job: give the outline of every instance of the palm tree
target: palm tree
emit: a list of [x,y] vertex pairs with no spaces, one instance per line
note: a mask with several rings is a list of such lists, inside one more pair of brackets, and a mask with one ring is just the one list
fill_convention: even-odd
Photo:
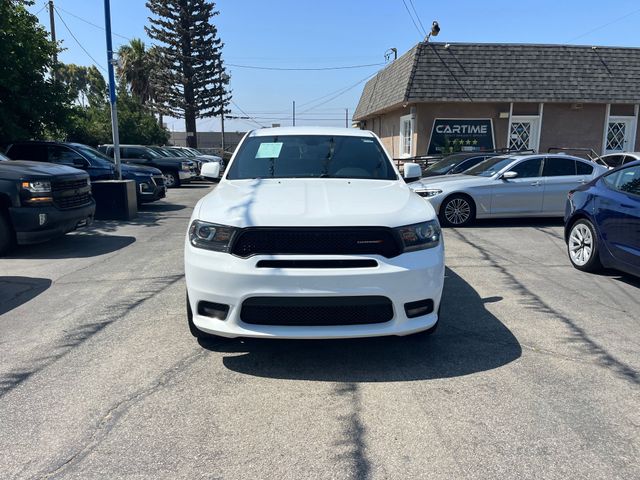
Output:
[[145,47],[145,43],[140,39],[132,39],[129,43],[120,47],[118,51],[120,62],[118,69],[118,73],[120,80],[125,82],[132,94],[144,105],[150,99],[151,93],[149,80],[152,63],[149,58],[149,54]]

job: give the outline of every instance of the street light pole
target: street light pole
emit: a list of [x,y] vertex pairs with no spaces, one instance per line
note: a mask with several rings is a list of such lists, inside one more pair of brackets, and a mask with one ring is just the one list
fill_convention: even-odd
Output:
[[109,90],[112,125],[112,131],[114,151],[114,158],[115,162],[117,179],[121,181],[121,168],[119,144],[118,118],[117,115],[117,104],[114,68],[113,51],[111,30],[110,7],[110,0],[104,0],[105,18],[106,41],[108,62],[107,63],[109,83]]

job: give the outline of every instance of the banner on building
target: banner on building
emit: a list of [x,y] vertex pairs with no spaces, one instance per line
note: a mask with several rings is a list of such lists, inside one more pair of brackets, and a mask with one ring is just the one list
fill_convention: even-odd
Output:
[[495,149],[492,120],[490,119],[443,119],[437,118],[434,122],[429,143],[428,154],[446,154],[460,152],[491,151]]

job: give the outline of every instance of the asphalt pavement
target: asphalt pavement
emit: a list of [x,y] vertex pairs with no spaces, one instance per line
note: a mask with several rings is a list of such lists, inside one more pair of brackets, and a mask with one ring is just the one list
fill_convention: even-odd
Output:
[[91,227],[46,244],[20,248],[0,261],[0,479],[140,479],[253,478],[296,479],[389,478],[472,479],[501,478],[536,479],[640,479],[640,280],[611,272],[600,275],[583,274],[569,266],[560,220],[484,221],[471,228],[445,230],[447,273],[442,321],[435,335],[428,338],[387,338],[333,341],[275,341],[237,340],[197,343],[187,329],[182,248],[192,205],[212,187],[204,182],[169,191],[168,199],[144,207],[137,219],[129,222],[97,222]]

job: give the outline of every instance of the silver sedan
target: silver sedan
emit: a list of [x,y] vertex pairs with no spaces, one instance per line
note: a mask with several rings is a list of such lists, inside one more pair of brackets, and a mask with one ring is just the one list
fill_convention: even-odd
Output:
[[536,217],[563,217],[566,199],[568,191],[588,182],[606,172],[606,168],[588,160],[563,154],[548,154],[530,155],[499,156],[488,159],[461,174],[441,177],[426,178],[410,183],[410,187],[417,193],[427,199],[438,213],[441,223],[446,226],[464,226],[479,218]]

